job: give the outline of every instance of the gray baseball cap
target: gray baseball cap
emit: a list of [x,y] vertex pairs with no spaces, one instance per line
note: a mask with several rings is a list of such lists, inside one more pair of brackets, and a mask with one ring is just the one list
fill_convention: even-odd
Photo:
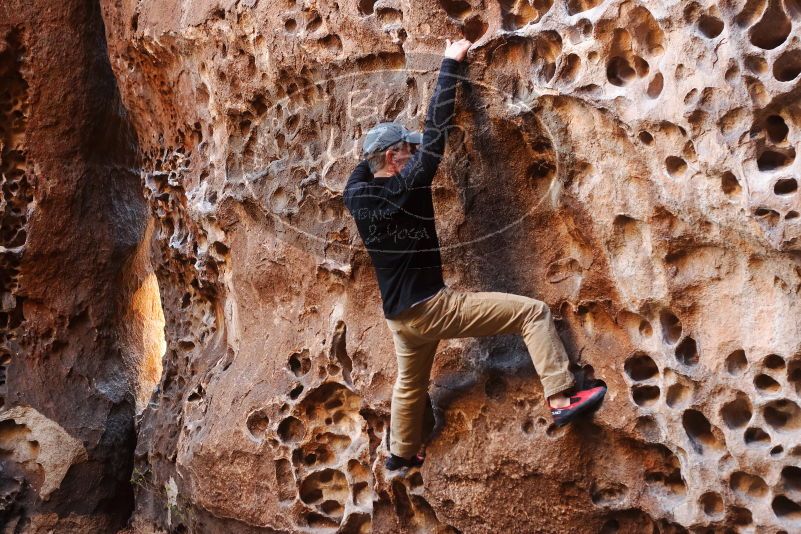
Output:
[[403,126],[394,122],[385,122],[377,125],[368,131],[364,138],[362,152],[366,155],[382,151],[398,142],[403,141],[414,144],[418,144],[422,142],[422,133],[408,130]]

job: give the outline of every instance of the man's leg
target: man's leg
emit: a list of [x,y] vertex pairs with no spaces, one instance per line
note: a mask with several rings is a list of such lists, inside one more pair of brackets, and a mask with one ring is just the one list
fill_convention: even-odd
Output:
[[546,304],[538,300],[523,296],[498,292],[466,292],[445,288],[442,292],[424,303],[425,309],[407,321],[408,326],[424,339],[441,339],[467,337],[478,337],[508,333],[522,334],[533,363],[542,383],[546,398],[556,395],[574,386],[574,378],[569,369],[569,359],[555,329],[550,310]]
[[393,333],[398,369],[397,377],[394,385],[391,406],[390,435],[390,450],[392,454],[404,458],[411,458],[417,454],[421,445],[423,420],[427,402],[427,393],[433,361],[439,340],[422,340],[406,329],[403,324],[396,321],[387,321]]

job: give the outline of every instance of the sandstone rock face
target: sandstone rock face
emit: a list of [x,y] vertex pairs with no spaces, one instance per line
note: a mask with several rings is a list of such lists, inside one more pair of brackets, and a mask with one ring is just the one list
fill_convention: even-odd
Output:
[[[801,529],[801,381],[799,141],[801,137],[801,4],[796,0],[659,1],[585,0],[372,2],[119,0],[102,2],[111,64],[138,136],[142,157],[141,177],[155,224],[154,259],[168,328],[162,381],[141,418],[133,479],[137,497],[134,528],[154,532],[674,532],[697,531],[792,532]],[[461,73],[456,123],[433,188],[447,284],[460,289],[506,291],[539,297],[550,305],[577,370],[610,386],[605,406],[592,420],[563,429],[552,428],[538,381],[519,337],[442,341],[430,387],[438,423],[422,470],[392,478],[382,468],[395,363],[372,267],[340,196],[356,158],[361,134],[381,119],[420,127],[446,36],[477,40]]]
[[0,232],[0,522],[3,532],[112,532],[125,525],[134,503],[130,482],[135,437],[133,420],[137,394],[146,401],[157,381],[162,354],[152,330],[158,330],[158,290],[150,263],[147,211],[139,182],[136,141],[122,107],[108,60],[100,8],[90,2],[33,2],[10,0],[0,5]]

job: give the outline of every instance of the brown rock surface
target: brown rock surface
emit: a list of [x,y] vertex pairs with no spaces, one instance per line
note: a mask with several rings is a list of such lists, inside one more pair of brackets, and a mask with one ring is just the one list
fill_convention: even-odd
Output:
[[[797,0],[660,1],[584,0],[375,2],[103,0],[108,56],[138,138],[142,181],[154,222],[152,254],[166,320],[167,346],[160,383],[140,419],[134,471],[136,532],[678,532],[695,531],[794,532],[801,529],[801,376],[799,144],[801,137],[801,3]],[[445,36],[478,40],[462,72],[456,123],[434,190],[447,284],[461,289],[510,291],[548,301],[577,370],[610,386],[605,406],[593,419],[561,430],[553,428],[521,339],[511,337],[442,341],[430,389],[439,419],[424,468],[403,478],[382,470],[395,357],[370,262],[340,196],[364,131],[383,118],[420,127]],[[17,224],[30,226],[20,267],[29,288],[20,292],[34,347],[55,335],[64,344],[106,355],[118,346],[130,369],[147,369],[148,355],[159,354],[159,310],[149,269],[146,231],[127,159],[137,146],[118,142],[119,123],[106,117],[98,123],[112,125],[99,168],[126,178],[84,188],[89,209],[68,211],[76,183],[71,173],[32,194],[57,191]],[[92,395],[92,415],[54,410],[51,395],[64,407],[86,403],[87,394],[53,378],[63,367],[50,365],[22,400],[81,440],[93,459],[89,429],[105,428],[110,406]],[[63,349],[57,359],[92,366],[78,373],[102,385],[123,374],[114,358],[82,359]],[[55,150],[78,134],[59,132],[44,155],[15,153],[15,165],[46,165],[71,154]],[[12,93],[43,86],[5,60],[2,90]],[[121,328],[122,343],[89,340],[95,321]],[[47,100],[22,98],[63,119],[68,93]],[[72,213],[49,233],[63,238],[34,240],[37,221]],[[92,276],[52,271],[55,248]],[[146,370],[113,391],[147,396]],[[88,296],[129,306],[78,314]],[[81,62],[69,69],[41,64],[30,71],[80,75]],[[74,315],[81,330],[68,335],[56,318]],[[98,55],[84,36],[66,49]],[[34,524],[42,528],[59,519],[44,509]],[[89,233],[106,246],[79,247]],[[62,305],[57,315],[44,305],[47,296]],[[75,132],[91,131],[79,113]],[[4,130],[4,147],[21,142]],[[114,414],[133,413],[132,399]]]
[[110,532],[124,525],[134,506],[130,480],[135,439],[133,419],[137,395],[146,401],[158,377],[161,357],[157,344],[145,351],[145,339],[153,339],[147,329],[158,323],[160,304],[150,261],[146,203],[142,199],[136,160],[136,142],[122,107],[108,60],[99,5],[84,1],[61,2],[4,0],[0,5],[0,212],[0,465],[0,524],[3,532]]

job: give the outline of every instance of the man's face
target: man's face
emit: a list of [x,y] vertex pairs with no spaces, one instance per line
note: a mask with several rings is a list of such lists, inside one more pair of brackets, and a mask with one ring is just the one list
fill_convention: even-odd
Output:
[[405,142],[400,142],[387,151],[389,156],[388,159],[394,168],[391,172],[399,172],[416,151],[417,145]]

